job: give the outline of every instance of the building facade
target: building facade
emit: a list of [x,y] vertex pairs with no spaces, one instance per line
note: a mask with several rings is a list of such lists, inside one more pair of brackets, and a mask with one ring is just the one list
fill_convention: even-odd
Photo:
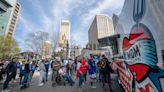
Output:
[[4,36],[5,37],[13,37],[15,32],[16,26],[20,11],[20,5],[17,0],[13,0],[11,1],[10,2],[8,1],[12,6],[13,7],[9,8],[6,12],[0,14],[0,35]]
[[116,28],[119,18],[116,14],[113,14],[113,17],[112,17],[114,29],[116,29]]
[[59,40],[59,47],[65,47],[67,43],[70,44],[70,33],[71,25],[69,21],[67,20],[62,20],[61,23],[60,27]]
[[80,55],[81,55],[82,48],[81,47],[77,45],[78,46],[72,46],[70,54],[70,58],[73,59],[74,59]]
[[0,3],[0,14],[6,12],[8,8],[12,7],[10,3],[9,2],[5,0],[1,0]]
[[114,31],[112,18],[106,15],[102,14],[97,14],[99,15],[96,15],[89,29],[88,35],[89,37],[88,36],[89,40],[89,44],[88,44],[90,49],[93,50],[98,50],[99,48],[99,46],[98,39],[101,38],[112,35],[113,33],[114,35]]
[[52,43],[49,41],[45,41],[43,45],[43,50],[42,57],[43,59],[47,58],[51,58],[52,54]]
[[[162,0],[125,0],[124,6],[121,13],[119,17],[118,23],[115,30],[115,35],[108,37],[99,40],[100,44],[104,45],[105,44],[109,46],[115,47],[116,46],[118,48],[112,48],[113,51],[118,51],[118,53],[114,54],[113,55],[113,66],[118,73],[118,80],[126,92],[164,92],[164,36],[163,38],[164,30],[164,17],[163,19],[164,13],[163,11],[164,7],[164,1]],[[118,44],[113,44],[113,42],[115,42]]]
[[71,25],[70,21],[66,20],[62,20],[60,26],[59,38],[57,50],[59,51],[64,50],[64,56],[62,57],[66,58],[70,57],[70,49],[69,51],[70,45],[70,37]]

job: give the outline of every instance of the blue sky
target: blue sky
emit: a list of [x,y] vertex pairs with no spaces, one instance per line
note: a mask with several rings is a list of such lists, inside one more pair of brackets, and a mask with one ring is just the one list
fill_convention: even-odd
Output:
[[15,37],[19,44],[22,51],[24,51],[28,48],[24,42],[27,37],[27,34],[31,32],[35,32],[40,30],[48,32],[52,36],[57,38],[59,30],[60,22],[63,19],[69,20],[71,23],[71,40],[73,44],[78,44],[82,46],[84,48],[88,41],[88,31],[89,27],[91,24],[95,15],[95,14],[99,14],[101,13],[106,14],[110,16],[114,13],[119,14],[121,11],[124,1],[125,0],[19,0],[19,1],[21,5],[21,10],[16,30]]

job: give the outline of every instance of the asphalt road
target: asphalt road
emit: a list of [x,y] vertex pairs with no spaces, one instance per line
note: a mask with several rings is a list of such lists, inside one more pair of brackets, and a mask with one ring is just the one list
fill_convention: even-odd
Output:
[[[39,75],[40,74],[36,73],[35,74],[30,87],[26,89],[22,90],[20,90],[20,87],[18,82],[14,83],[12,83],[10,84],[10,88],[11,92],[104,92],[104,90],[103,90],[101,85],[98,81],[96,84],[97,88],[96,89],[92,89],[90,86],[90,83],[87,83],[83,86],[82,87],[80,91],[78,85],[78,80],[75,80],[75,85],[72,87],[67,84],[66,86],[60,86],[52,87],[51,85],[51,81],[46,82],[43,86],[39,87],[38,85],[38,81]],[[117,76],[116,74],[112,74],[112,92],[124,92],[120,87],[118,84],[117,80]],[[0,84],[0,90],[2,90],[2,84]],[[110,92],[108,88],[106,92]],[[73,79],[75,79],[74,77]]]

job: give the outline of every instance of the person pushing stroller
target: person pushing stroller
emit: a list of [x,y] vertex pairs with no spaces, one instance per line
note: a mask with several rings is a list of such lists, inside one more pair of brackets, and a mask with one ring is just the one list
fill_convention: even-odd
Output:
[[57,82],[55,81],[57,81],[58,73],[59,69],[61,66],[60,62],[57,60],[53,61],[52,62],[52,70],[53,68],[52,73],[52,79],[51,77],[52,81],[52,85],[53,87],[56,86]]
[[64,78],[72,87],[74,85],[74,81],[72,79],[66,71],[66,68],[64,66],[60,66],[62,67],[60,68],[58,73],[59,75],[60,78],[61,76],[61,80],[63,76]]

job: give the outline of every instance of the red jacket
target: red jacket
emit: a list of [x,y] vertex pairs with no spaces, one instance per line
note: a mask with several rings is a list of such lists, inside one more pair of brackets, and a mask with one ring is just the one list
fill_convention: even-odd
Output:
[[78,78],[78,74],[81,73],[86,74],[88,69],[89,69],[89,66],[86,60],[84,59],[82,59],[81,64],[79,68],[76,73],[76,78]]
[[87,59],[82,59],[80,68],[84,75],[85,73],[86,75],[88,68],[89,70],[89,66],[86,60]]

